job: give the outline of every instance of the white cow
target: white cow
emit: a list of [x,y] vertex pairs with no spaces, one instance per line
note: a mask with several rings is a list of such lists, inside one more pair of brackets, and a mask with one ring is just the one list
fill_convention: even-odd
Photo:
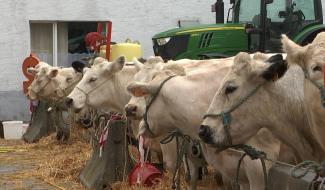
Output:
[[[71,67],[69,68],[53,67],[44,62],[40,62],[35,68],[28,68],[28,72],[36,77],[28,88],[28,97],[32,100],[42,100],[50,103],[52,107],[60,107],[60,111],[65,110],[64,106],[62,103],[64,99],[82,77],[82,73],[75,69],[80,68],[82,70],[83,64],[77,61],[72,64],[76,67],[74,68]],[[57,128],[57,138],[60,139],[67,140],[69,137],[69,130],[68,126],[64,126],[63,124],[59,124],[60,120],[57,119],[63,114],[59,114],[57,109],[52,110],[51,115],[55,121],[55,125]]]
[[[268,129],[277,137],[295,151],[298,161],[309,160],[319,160],[324,159],[324,152],[313,136],[310,127],[303,104],[303,90],[302,86],[304,78],[301,69],[297,67],[290,67],[285,75],[287,69],[287,65],[280,54],[267,61],[251,59],[247,53],[239,53],[235,59],[235,63],[223,81],[215,95],[207,113],[211,114],[230,113],[231,119],[228,135],[225,129],[221,116],[207,117],[202,123],[199,133],[202,140],[218,147],[230,146],[226,136],[230,136],[233,144],[242,144],[257,133],[262,126]],[[279,77],[283,77],[275,82]]]
[[[152,132],[148,131],[143,120],[140,125],[139,134],[149,137],[153,135],[165,135],[169,132],[177,128],[194,138],[198,138],[197,132],[199,124],[202,122],[203,115],[207,109],[214,94],[233,62],[233,59],[227,59],[219,62],[217,65],[212,65],[192,73],[189,73],[185,76],[181,76],[175,77],[166,82],[148,111],[148,119],[149,127]],[[228,182],[233,180],[235,176],[237,163],[241,154],[230,151],[226,151],[216,155],[216,150],[212,147],[202,144],[204,155],[208,162],[217,170],[221,172]],[[240,182],[242,189],[260,189],[264,185],[263,176],[261,173],[261,166],[259,161],[252,161],[245,159],[244,167],[241,168],[240,175]],[[137,82],[132,83],[128,86],[128,90],[135,96],[140,97],[145,96],[147,105],[149,99],[154,95],[161,84],[168,76],[174,73],[165,71],[160,73],[149,83]],[[269,133],[265,131],[261,131],[259,135],[251,141],[251,143],[264,150],[273,158],[278,158],[279,144],[277,140],[271,137]],[[135,116],[143,114],[143,105],[137,105],[135,111],[141,113],[134,113]],[[269,140],[265,143],[263,139]],[[190,167],[194,169],[197,167]]]
[[283,47],[284,51],[288,54],[287,58],[289,65],[297,65],[301,67],[304,72],[305,76],[303,85],[304,95],[304,104],[307,111],[312,133],[324,150],[325,150],[325,138],[323,135],[325,132],[325,102],[323,102],[323,106],[320,100],[325,101],[325,96],[324,81],[325,49],[325,32],[323,32],[318,34],[313,43],[308,45],[304,47],[299,46],[289,39],[284,35],[282,39]]

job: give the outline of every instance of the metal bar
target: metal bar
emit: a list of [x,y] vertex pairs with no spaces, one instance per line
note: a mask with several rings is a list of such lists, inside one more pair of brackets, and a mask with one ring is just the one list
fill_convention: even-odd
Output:
[[112,22],[108,21],[106,23],[106,59],[109,60],[110,58],[110,48],[111,38],[112,26]]
[[57,59],[58,53],[58,48],[57,37],[58,39],[57,32],[57,22],[54,22],[52,26],[53,26],[53,53],[52,51],[53,55],[53,66],[58,66],[58,61],[57,63],[58,57]]

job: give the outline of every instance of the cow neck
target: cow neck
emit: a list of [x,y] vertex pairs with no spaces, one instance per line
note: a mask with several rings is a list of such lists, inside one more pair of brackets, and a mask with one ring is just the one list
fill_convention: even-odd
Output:
[[[325,84],[324,84],[320,83],[316,82],[318,81],[311,80],[311,79],[307,71],[304,70],[304,73],[305,79],[315,86],[319,91],[320,93],[321,102],[320,102],[323,107],[324,109],[325,107],[325,86],[324,86]],[[323,78],[324,76],[324,83],[325,83],[325,72],[324,70],[323,76],[324,74]],[[325,69],[325,65],[324,68]]]
[[304,86],[304,104],[306,108],[310,125],[312,130],[315,137],[325,151],[325,140],[322,134],[324,135],[325,131],[324,124],[325,126],[325,121],[324,114],[325,116],[325,111],[324,107],[320,104],[319,100],[319,96],[320,96],[319,92],[315,87],[309,80],[305,79]]
[[148,112],[151,106],[158,96],[161,90],[165,83],[177,75],[173,75],[168,77],[159,85],[159,86],[157,90],[153,95],[151,99],[147,105],[146,105],[144,114],[143,115],[144,126],[148,132],[149,132],[152,137],[156,137],[156,136],[152,131],[150,128],[148,121]]
[[[303,104],[303,100],[298,100],[290,96],[290,93],[286,94],[286,87],[282,84],[277,83],[273,84],[269,84],[263,88],[272,88],[271,90],[267,89],[261,95],[264,101],[268,103],[267,99],[284,100],[276,106],[272,104],[262,104],[256,108],[256,112],[263,115],[256,115],[256,118],[266,118],[259,125],[267,128],[277,137],[283,142],[289,146],[294,150],[296,155],[300,161],[308,159],[311,160],[318,160],[323,157],[324,153],[319,145],[315,140],[310,129],[309,125],[306,111]],[[291,90],[296,92],[296,88]],[[272,117],[268,116],[272,112]],[[275,120],[271,118],[280,118]],[[272,91],[272,93],[268,92]]]

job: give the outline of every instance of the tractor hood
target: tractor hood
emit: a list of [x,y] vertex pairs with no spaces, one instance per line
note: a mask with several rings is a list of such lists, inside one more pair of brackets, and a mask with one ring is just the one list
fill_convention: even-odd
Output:
[[159,33],[153,36],[153,39],[168,37],[178,35],[188,34],[204,32],[208,31],[223,30],[244,30],[244,24],[208,24],[204,25],[200,25],[188,27],[184,27],[176,28]]

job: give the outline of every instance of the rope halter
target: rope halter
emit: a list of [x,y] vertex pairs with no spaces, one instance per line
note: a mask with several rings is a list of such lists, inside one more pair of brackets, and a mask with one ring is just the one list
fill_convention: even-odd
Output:
[[217,114],[212,113],[208,113],[204,115],[203,119],[205,119],[209,117],[217,118],[221,117],[222,121],[223,121],[223,125],[227,140],[229,146],[232,146],[232,140],[230,132],[230,125],[232,120],[231,113],[240,106],[252,96],[257,92],[260,87],[266,83],[265,81],[258,85],[253,89],[245,96],[242,98],[235,104],[227,110]]
[[101,83],[93,88],[92,88],[89,90],[88,91],[84,90],[77,85],[78,86],[74,86],[76,87],[74,88],[78,90],[86,96],[86,105],[89,105],[89,97],[90,93],[94,92],[94,91],[103,85],[107,82],[111,80],[110,79],[106,79],[108,80],[105,80]]
[[158,96],[164,84],[169,80],[176,76],[177,75],[174,75],[170,76],[163,81],[159,86],[157,90],[153,96],[148,104],[146,105],[144,114],[143,115],[144,126],[147,131],[154,137],[155,137],[155,135],[150,128],[148,121],[148,113],[149,109]]

